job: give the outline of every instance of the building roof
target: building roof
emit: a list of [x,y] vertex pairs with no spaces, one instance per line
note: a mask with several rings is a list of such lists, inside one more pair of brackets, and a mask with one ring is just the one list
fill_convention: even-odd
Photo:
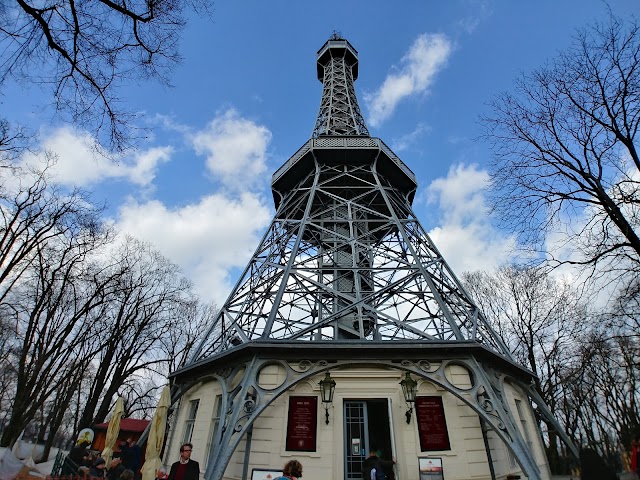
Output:
[[[131,432],[143,432],[146,428],[150,421],[151,420],[128,418],[122,418],[120,425],[120,431]],[[94,425],[94,430],[106,430],[109,424],[108,423],[103,423]]]

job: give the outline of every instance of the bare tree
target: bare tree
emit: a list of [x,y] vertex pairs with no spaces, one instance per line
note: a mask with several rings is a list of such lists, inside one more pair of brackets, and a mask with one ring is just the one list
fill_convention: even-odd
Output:
[[57,384],[56,389],[49,398],[45,399],[41,408],[41,417],[36,440],[44,445],[41,461],[47,461],[51,448],[58,437],[56,434],[61,427],[72,403],[73,398],[80,387],[83,379],[86,377],[93,353],[91,342],[84,342],[80,350],[80,355],[76,358],[72,360],[58,376],[63,380]]
[[194,300],[181,304],[178,315],[182,320],[175,330],[172,336],[161,339],[163,352],[167,360],[165,368],[165,374],[167,375],[181,367],[186,363],[197,346],[203,338],[211,325],[212,325],[218,312],[218,307],[214,304],[204,304],[195,298]]
[[15,0],[15,2],[3,2],[0,13],[0,85],[8,78],[42,84],[52,89],[54,104],[57,113],[67,114],[72,121],[91,128],[111,146],[120,149],[126,146],[130,138],[129,123],[134,114],[125,108],[118,95],[118,89],[128,80],[154,78],[168,84],[168,75],[171,69],[180,59],[178,52],[179,33],[185,24],[185,11],[191,7],[206,13],[209,2],[205,0],[136,0],[128,1],[102,0],[77,2],[73,0]]
[[28,136],[24,128],[13,126],[5,119],[0,118],[0,168],[10,168],[13,162],[24,150],[26,146]]
[[15,370],[15,385],[8,423],[0,439],[0,445],[8,446],[13,444],[24,427],[36,414],[58,389],[62,389],[79,365],[78,358],[90,359],[95,352],[87,349],[96,333],[90,320],[92,310],[103,304],[107,296],[110,279],[99,275],[92,264],[86,261],[88,255],[102,245],[106,238],[101,231],[74,229],[64,235],[56,237],[38,245],[33,259],[18,285],[12,289],[6,302],[3,314],[9,314],[15,327],[15,356],[11,362]]
[[[68,273],[76,281],[77,263],[83,258],[83,253],[97,245],[104,233],[97,218],[100,210],[94,207],[82,191],[63,192],[48,184],[47,171],[28,172],[12,167],[3,172],[0,188],[0,319],[1,338],[0,343],[0,400],[4,417],[0,421],[6,427],[13,423],[18,425],[25,420],[24,413],[30,411],[32,400],[28,392],[24,403],[16,395],[16,389],[32,374],[27,370],[33,366],[30,348],[37,344],[34,335],[43,334],[42,342],[52,339],[36,325],[44,319],[43,308],[47,303],[42,295],[39,304],[25,302],[26,291],[53,294],[64,271],[64,263],[58,263],[57,271],[53,262],[67,262],[71,269]],[[41,276],[55,271],[49,279]],[[13,433],[8,433],[12,438],[4,441],[13,442]],[[42,403],[42,399],[35,399],[35,403]],[[23,413],[13,414],[23,408]]]
[[96,369],[79,424],[80,429],[105,420],[117,392],[127,397],[127,414],[148,410],[149,399],[155,389],[164,384],[167,360],[163,345],[165,338],[176,338],[175,332],[179,330],[184,319],[179,315],[182,303],[192,301],[191,285],[180,273],[179,268],[161,255],[149,245],[128,237],[114,255],[111,269],[117,279],[115,290],[105,310],[95,317],[94,326],[101,331],[102,348],[94,359]]
[[571,374],[566,377],[564,388],[566,404],[562,408],[566,417],[572,419],[571,426],[574,436],[581,444],[595,449],[613,466],[618,467],[620,450],[624,448],[630,450],[631,442],[640,431],[640,396],[637,388],[640,383],[640,371],[637,358],[640,354],[640,343],[637,336],[629,336],[617,329],[612,333],[610,322],[604,321],[580,342],[578,359],[570,368]]
[[[12,174],[7,176],[0,188],[0,309],[13,288],[21,279],[25,271],[40,252],[40,248],[57,238],[76,235],[79,231],[96,232],[100,227],[100,223],[97,219],[100,210],[93,206],[84,192],[79,190],[64,192],[55,186],[49,184],[46,167],[43,171],[26,172],[12,169]],[[6,185],[10,178],[17,185]]]
[[8,423],[9,411],[13,397],[13,387],[15,384],[15,369],[13,368],[12,361],[15,356],[15,346],[13,341],[15,330],[11,325],[8,319],[0,315],[0,432],[6,423]]
[[[578,348],[577,340],[589,330],[589,314],[577,291],[567,283],[555,280],[541,267],[511,265],[502,267],[494,275],[483,272],[466,273],[463,277],[466,286],[495,329],[520,363],[536,374],[535,387],[556,418],[562,418],[559,411],[564,399],[563,383],[567,374],[567,366],[573,362]],[[547,435],[549,461],[556,472],[562,468],[559,462],[561,452],[554,426],[546,422],[544,417],[540,415],[540,421],[544,422]]]
[[611,307],[611,319],[610,323],[611,327],[623,332],[626,336],[640,337],[640,281],[637,277],[617,292]]
[[593,273],[604,264],[609,271],[640,273],[640,240],[638,233],[640,218],[640,161],[636,141],[640,120],[640,30],[634,19],[627,22],[610,15],[609,21],[579,30],[571,47],[545,66],[518,79],[514,93],[503,93],[492,104],[493,113],[483,119],[486,138],[493,143],[495,155],[493,170],[493,203],[506,226],[518,232],[525,243],[544,250],[544,243],[550,233],[563,233],[567,244],[581,255],[568,258],[551,258],[556,265],[563,262],[588,266]]
[[[26,424],[32,429],[39,425],[37,435],[46,440],[45,449],[50,448],[59,430],[72,431],[105,420],[117,392],[126,397],[128,414],[144,416],[155,406],[157,389],[164,384],[166,374],[182,360],[204,329],[201,324],[208,321],[211,310],[202,308],[193,296],[190,283],[183,278],[178,268],[148,245],[130,238],[114,253],[108,254],[105,248],[108,237],[97,219],[98,212],[81,192],[63,193],[47,183],[46,173],[39,172],[30,183],[3,189],[0,198],[0,331],[0,395],[2,436],[0,443],[10,445]],[[64,425],[71,407],[80,410],[73,425]]]

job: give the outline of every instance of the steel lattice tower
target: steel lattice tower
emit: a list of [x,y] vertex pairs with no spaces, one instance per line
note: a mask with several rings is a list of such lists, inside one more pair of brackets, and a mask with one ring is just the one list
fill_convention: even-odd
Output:
[[318,77],[323,83],[322,101],[312,137],[273,175],[272,186],[277,212],[260,245],[223,308],[221,314],[193,359],[197,361],[247,342],[270,340],[325,341],[344,339],[360,341],[370,340],[476,341],[502,355],[510,355],[500,338],[492,331],[420,224],[411,207],[417,185],[415,175],[380,139],[370,137],[359,108],[354,88],[358,70],[357,53],[347,40],[332,38],[318,52]]
[[[479,311],[417,219],[411,207],[417,185],[414,173],[379,139],[370,136],[360,111],[353,84],[358,75],[357,52],[348,41],[335,35],[318,52],[317,73],[323,84],[321,104],[312,137],[272,176],[272,191],[277,212],[262,240],[203,341],[185,367],[173,375],[174,397],[204,378],[217,378],[226,389],[223,409],[232,428],[223,429],[213,443],[206,479],[220,479],[230,456],[242,436],[271,401],[302,378],[326,370],[329,360],[335,365],[374,362],[393,365],[434,381],[456,394],[456,387],[421,366],[419,359],[454,357],[471,371],[476,382],[472,406],[509,446],[530,479],[538,478],[537,469],[505,405],[498,377],[506,370],[523,378],[522,387],[544,409],[541,399],[527,382],[531,375],[513,362],[510,352]],[[277,392],[261,390],[257,377],[262,366],[275,360],[309,359],[306,369],[289,368],[291,375]],[[242,384],[234,385],[228,380],[239,362],[244,370]]]

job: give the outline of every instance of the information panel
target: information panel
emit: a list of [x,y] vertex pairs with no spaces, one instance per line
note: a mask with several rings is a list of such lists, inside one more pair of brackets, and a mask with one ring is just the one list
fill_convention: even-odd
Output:
[[442,397],[438,396],[418,396],[415,403],[418,428],[420,441],[421,451],[446,450],[451,450],[443,405]]
[[444,476],[441,458],[419,458],[419,480],[444,480]]
[[317,416],[317,396],[291,396],[289,399],[289,405],[286,444],[286,450],[291,451],[301,451],[316,452]]
[[252,471],[251,480],[273,480],[283,475],[283,471],[276,468],[270,469],[265,469],[254,468]]

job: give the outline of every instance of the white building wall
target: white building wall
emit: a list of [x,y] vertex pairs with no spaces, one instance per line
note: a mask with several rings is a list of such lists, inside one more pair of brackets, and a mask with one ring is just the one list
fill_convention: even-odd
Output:
[[[402,371],[372,367],[331,370],[331,376],[336,382],[334,400],[329,412],[331,421],[327,426],[318,383],[324,374],[302,381],[273,402],[254,423],[248,472],[250,477],[252,469],[280,468],[291,459],[298,459],[304,465],[304,480],[344,479],[344,470],[343,405],[345,400],[389,399],[392,443],[395,449],[397,480],[418,480],[418,457],[442,458],[445,480],[490,480],[490,473],[478,415],[464,401],[429,381],[418,380],[418,395],[442,396],[451,447],[449,451],[421,452],[415,410],[410,424],[406,424],[405,413],[407,409],[399,383],[403,376]],[[200,463],[202,475],[206,467],[205,458],[215,414],[215,401],[220,392],[218,382],[212,381],[192,388],[182,399],[172,434],[176,437],[170,441],[171,451],[165,453],[164,464],[169,466],[178,459],[190,400],[200,399],[200,404],[191,442],[195,445],[191,457]],[[290,452],[286,450],[286,438],[288,399],[290,395],[316,395],[318,399],[316,452]],[[515,406],[516,399],[521,400],[527,416],[526,420],[535,458],[545,480],[550,476],[540,437],[526,395],[507,384],[507,398],[518,427],[522,428]],[[504,480],[508,474],[521,474],[518,465],[511,467],[506,447],[494,432],[489,431],[488,436],[497,479]],[[246,445],[244,437],[233,455],[225,473],[225,479],[236,480],[241,479]],[[262,372],[259,383],[263,386],[281,385],[285,378],[284,371],[274,365]],[[468,379],[466,372],[453,368],[448,371],[449,380],[459,386],[464,386]]]

